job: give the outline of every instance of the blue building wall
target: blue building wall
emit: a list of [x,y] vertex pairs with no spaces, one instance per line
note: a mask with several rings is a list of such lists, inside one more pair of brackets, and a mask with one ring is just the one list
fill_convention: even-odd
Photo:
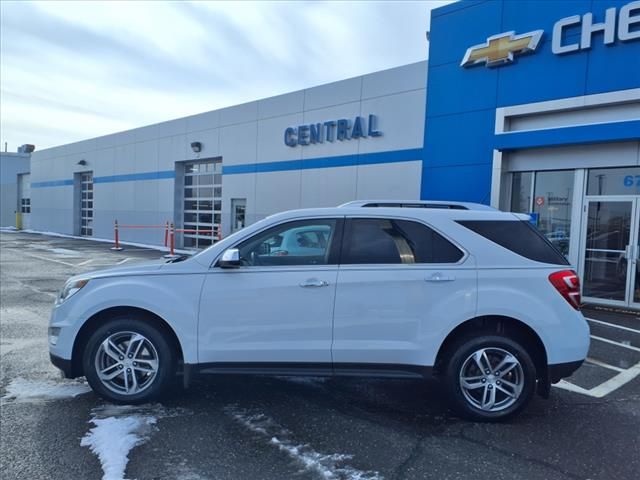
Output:
[[[484,0],[458,2],[432,11],[428,68],[427,99],[421,192],[421,198],[461,200],[489,203],[493,150],[543,146],[554,144],[585,143],[594,138],[604,142],[640,137],[640,122],[630,122],[586,134],[563,135],[562,131],[549,133],[546,139],[533,139],[524,134],[507,139],[495,135],[495,110],[500,107],[629,89],[640,87],[640,39],[604,45],[602,32],[592,35],[592,49],[557,55],[552,53],[551,46],[553,26],[560,18],[592,12],[594,24],[604,21],[605,9],[613,7],[619,8],[632,2],[625,0],[589,0],[551,1]],[[468,47],[484,43],[490,36],[510,31],[521,34],[540,29],[545,31],[535,53],[517,57],[514,63],[492,68],[481,65],[466,68],[459,66]],[[567,28],[563,44],[580,40],[580,26]]]

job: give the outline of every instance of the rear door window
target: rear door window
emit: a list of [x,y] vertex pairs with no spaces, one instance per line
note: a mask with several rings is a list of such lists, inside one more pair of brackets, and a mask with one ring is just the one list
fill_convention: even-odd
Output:
[[569,265],[568,261],[541,232],[527,221],[515,220],[469,220],[465,221],[456,221],[461,225],[497,244],[523,257],[537,262],[560,265]]
[[341,260],[341,264],[405,264],[428,263],[457,263],[464,255],[462,251],[441,235],[425,225],[413,221],[393,219],[364,218],[348,220],[345,235]]

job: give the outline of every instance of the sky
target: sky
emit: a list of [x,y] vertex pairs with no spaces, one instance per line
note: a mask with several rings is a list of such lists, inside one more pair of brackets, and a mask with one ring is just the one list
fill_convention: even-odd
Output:
[[14,152],[20,144],[31,143],[41,149],[216,109],[427,59],[428,45],[425,34],[429,27],[429,11],[451,1],[361,1],[313,2],[263,1],[155,2],[147,1],[79,2],[35,2],[2,0],[0,4],[0,142]]

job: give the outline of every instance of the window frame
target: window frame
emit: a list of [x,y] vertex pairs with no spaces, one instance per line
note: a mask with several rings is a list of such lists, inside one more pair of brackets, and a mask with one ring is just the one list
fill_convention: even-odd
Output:
[[[454,240],[448,235],[444,233],[439,229],[421,219],[412,217],[381,215],[359,215],[346,217],[340,251],[339,264],[341,267],[346,266],[355,268],[360,267],[391,268],[413,268],[438,267],[438,268],[458,266],[466,262],[469,255],[468,251],[460,245],[460,243]],[[457,248],[462,254],[459,260],[453,263],[421,263],[417,262],[413,263],[344,263],[344,259],[346,255],[346,247],[350,239],[352,230],[353,220],[393,220],[413,222],[429,229],[438,234],[444,239]]]
[[[338,267],[344,234],[344,228],[345,218],[342,216],[324,216],[320,217],[309,217],[288,219],[276,224],[270,225],[239,240],[224,250],[233,249],[239,249],[241,245],[259,236],[267,234],[273,230],[280,229],[286,225],[291,224],[299,224],[300,228],[306,224],[311,224],[318,222],[335,221],[335,231],[331,245],[329,247],[329,254],[325,263],[315,265],[311,264],[289,265],[242,265],[238,268],[244,270],[273,269],[300,269]],[[220,268],[219,263],[221,257],[223,252],[222,250],[211,266],[215,268]]]

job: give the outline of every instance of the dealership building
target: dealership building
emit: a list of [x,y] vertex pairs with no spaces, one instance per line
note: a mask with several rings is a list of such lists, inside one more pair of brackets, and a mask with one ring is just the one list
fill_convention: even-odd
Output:
[[[532,220],[581,273],[585,301],[640,308],[640,83],[640,1],[586,0],[547,2],[543,1],[460,1],[432,11],[428,62],[421,62],[180,119],[34,152],[31,158],[29,225],[32,229],[111,239],[115,220],[122,225],[164,225],[167,221],[186,231],[177,236],[178,247],[203,248],[216,239],[211,232],[220,226],[223,236],[279,210],[334,205],[357,199],[459,200],[486,203],[505,210],[532,214]],[[158,244],[164,241],[159,229],[122,229],[122,240]]]

